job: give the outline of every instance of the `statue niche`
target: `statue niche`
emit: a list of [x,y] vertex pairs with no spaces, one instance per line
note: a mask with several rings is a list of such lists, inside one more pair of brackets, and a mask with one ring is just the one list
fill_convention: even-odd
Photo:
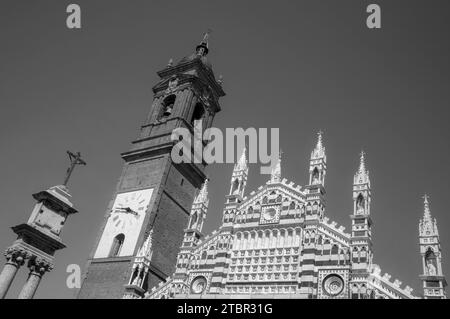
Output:
[[430,248],[425,255],[425,260],[427,275],[433,276],[437,275],[437,268],[436,257],[434,253]]
[[234,195],[239,193],[240,186],[239,181],[238,179],[235,179],[232,185],[232,189],[231,194],[233,194]]
[[365,201],[363,196],[361,195],[363,194],[359,194],[357,198],[356,205],[356,213],[359,214],[363,214],[365,211]]
[[315,185],[320,183],[320,175],[318,170],[317,167],[313,170],[312,179],[312,184]]

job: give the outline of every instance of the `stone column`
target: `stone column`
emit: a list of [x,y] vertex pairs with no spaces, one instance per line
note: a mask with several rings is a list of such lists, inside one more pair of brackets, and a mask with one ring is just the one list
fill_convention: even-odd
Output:
[[27,257],[27,253],[23,250],[17,248],[11,247],[6,250],[5,255],[7,261],[0,275],[0,299],[4,299],[15,277],[18,270],[24,263]]
[[28,264],[30,271],[28,278],[19,295],[17,299],[31,299],[33,298],[41,280],[41,279],[45,272],[51,271],[53,269],[53,265],[48,261],[37,257],[30,260]]

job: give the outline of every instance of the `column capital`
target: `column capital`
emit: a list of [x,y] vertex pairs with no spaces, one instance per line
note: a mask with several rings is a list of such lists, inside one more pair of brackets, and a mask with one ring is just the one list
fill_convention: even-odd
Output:
[[54,267],[53,263],[43,258],[39,257],[35,257],[35,258],[30,259],[28,263],[28,268],[30,269],[30,273],[41,277],[43,276],[45,272],[50,272]]
[[11,264],[18,267],[22,266],[25,262],[25,260],[31,257],[31,254],[27,251],[19,247],[11,247],[7,248],[4,254],[7,260],[7,264]]

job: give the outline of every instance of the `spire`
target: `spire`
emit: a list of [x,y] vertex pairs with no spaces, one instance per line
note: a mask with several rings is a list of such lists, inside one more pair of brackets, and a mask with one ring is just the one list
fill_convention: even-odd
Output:
[[436,219],[433,219],[431,215],[429,203],[429,197],[426,193],[423,197],[424,199],[424,212],[423,219],[420,220],[419,225],[419,234],[422,236],[438,235],[438,232]]
[[271,177],[271,181],[272,183],[281,181],[281,156],[282,152],[280,149],[279,153],[279,157],[278,160],[276,164],[272,170]]
[[[424,213],[423,217],[419,222],[419,236],[420,252],[423,268],[423,272],[420,278],[423,282],[424,296],[425,299],[446,299],[446,294],[445,289],[447,285],[445,278],[442,271],[442,250],[440,244],[438,228],[436,219],[432,218],[429,205],[429,198],[426,194],[423,196],[424,202]],[[433,282],[433,289],[429,289],[431,279]]]
[[231,179],[231,184],[230,191],[229,195],[236,195],[243,196],[247,180],[248,172],[248,165],[246,153],[247,151],[245,144],[242,153],[238,161],[234,166],[234,167]]
[[208,30],[204,35],[202,40],[198,46],[196,47],[196,51],[198,55],[205,56],[208,54],[209,50],[209,46],[208,41],[211,31],[209,28]]
[[204,203],[208,201],[208,192],[207,188],[208,184],[208,179],[206,179],[199,193],[195,199],[194,203]]
[[318,137],[317,143],[315,148],[312,152],[311,155],[311,159],[325,158],[325,148],[323,145],[323,133],[324,132],[320,131],[317,133]]
[[423,198],[424,198],[424,220],[431,220],[431,215],[429,205],[428,196],[426,193]]
[[151,229],[149,234],[146,240],[143,244],[139,250],[137,254],[137,257],[145,257],[148,259],[152,258],[151,257],[152,249],[152,243],[153,229]]
[[365,152],[363,151],[361,151],[360,156],[360,161],[358,170],[355,175],[354,178],[354,184],[360,184],[369,183],[370,185],[369,172],[366,168],[365,159]]
[[234,170],[235,172],[238,171],[246,170],[247,168],[247,159],[246,155],[247,149],[245,145],[244,148],[242,152],[241,156],[238,162],[238,163],[235,164]]
[[318,134],[318,141],[316,147],[316,149],[320,149],[319,150],[323,149],[322,140],[322,136],[323,132],[321,131],[319,131]]
[[360,164],[358,172],[361,173],[366,173],[365,160],[365,152],[363,151],[361,151],[360,156]]

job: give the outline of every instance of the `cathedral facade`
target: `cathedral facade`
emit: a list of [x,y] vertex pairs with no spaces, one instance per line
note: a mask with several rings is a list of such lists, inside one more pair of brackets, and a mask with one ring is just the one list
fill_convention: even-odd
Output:
[[[281,176],[281,158],[274,167],[267,183],[246,195],[248,165],[245,149],[234,168],[223,211],[222,226],[207,237],[202,232],[209,205],[205,163],[173,163],[170,152],[176,143],[170,139],[175,128],[186,128],[193,132],[195,121],[201,121],[204,129],[211,128],[215,115],[220,111],[219,98],[225,95],[221,79],[216,80],[207,55],[209,51],[207,35],[193,52],[175,64],[171,60],[165,69],[157,72],[161,79],[153,88],[154,98],[151,109],[131,149],[123,154],[124,167],[88,261],[78,298],[243,298],[247,297],[276,298],[418,298],[409,287],[381,272],[381,268],[375,264],[372,248],[371,184],[363,153],[353,183],[353,210],[349,231],[333,222],[325,215],[326,199],[325,184],[327,168],[327,159],[321,133],[310,158],[308,186],[299,186]],[[446,283],[441,266],[441,250],[436,222],[431,216],[428,199],[425,198],[424,215],[419,226],[420,254],[423,264],[422,279],[425,298],[445,298]]]
[[[209,203],[206,182],[194,202],[178,258],[176,271],[172,276],[146,294],[146,298],[313,298],[326,299],[330,298],[345,299],[410,299],[419,298],[410,287],[382,272],[380,266],[374,263],[371,238],[372,224],[370,215],[371,190],[369,173],[365,164],[364,153],[361,154],[359,167],[354,175],[353,192],[353,213],[350,217],[352,226],[349,232],[325,216],[325,192],[326,156],[320,132],[318,142],[311,155],[309,171],[309,184],[303,188],[281,177],[281,159],[276,165],[267,183],[245,197],[248,169],[245,151],[233,171],[230,190],[224,207],[222,225],[209,236],[202,237],[202,228]],[[424,214],[419,227],[420,251],[423,262],[423,273],[420,277],[423,282],[424,298],[445,298],[445,279],[442,274],[439,238],[436,222],[431,216],[428,199],[425,195]],[[137,297],[131,293],[124,297]]]

